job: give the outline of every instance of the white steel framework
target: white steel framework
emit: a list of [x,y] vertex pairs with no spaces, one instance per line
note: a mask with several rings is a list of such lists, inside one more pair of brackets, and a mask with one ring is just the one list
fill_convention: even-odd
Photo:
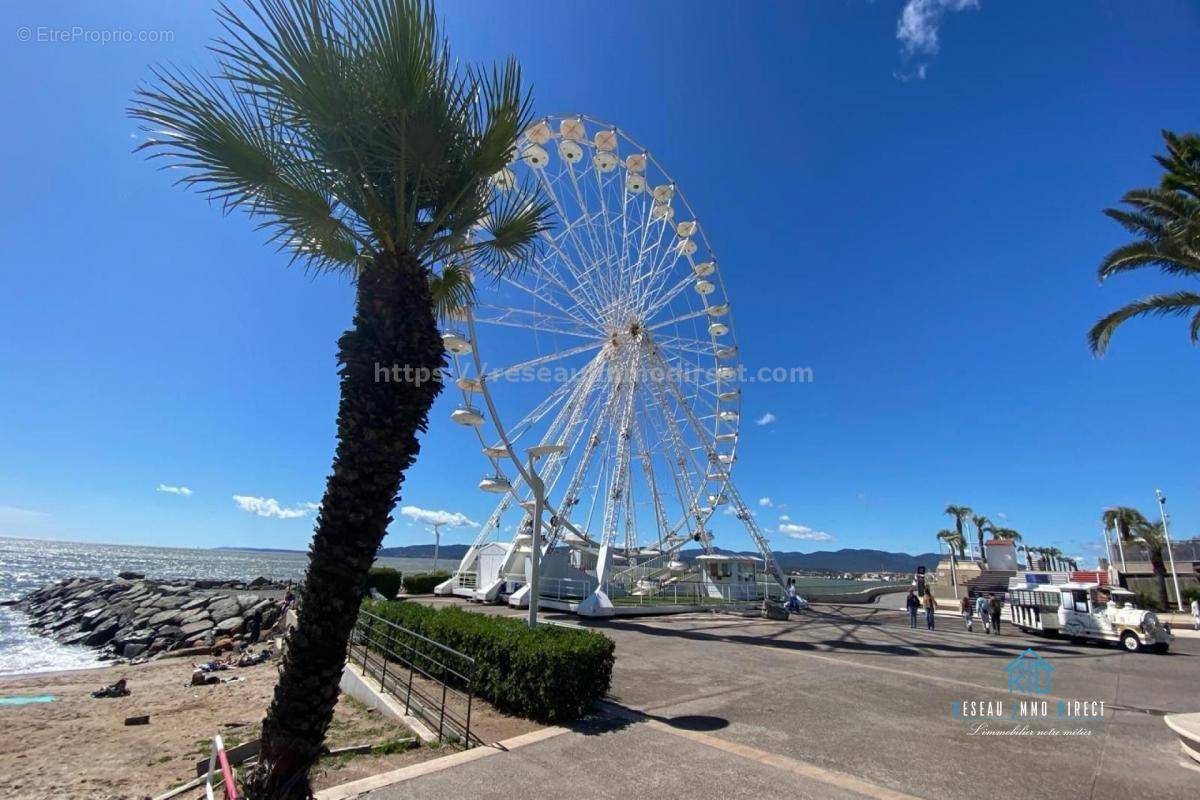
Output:
[[[533,516],[525,454],[532,448],[546,492],[541,534],[545,553],[564,543],[571,552],[569,571],[581,595],[602,595],[611,580],[646,576],[653,561],[664,568],[689,541],[711,551],[710,521],[719,508],[727,505],[748,530],[773,577],[783,582],[766,540],[728,478],[735,460],[741,412],[740,370],[732,317],[716,254],[686,198],[660,163],[625,132],[587,116],[563,115],[540,119],[521,135],[512,163],[493,178],[498,194],[521,182],[535,183],[553,205],[553,221],[529,267],[478,289],[482,299],[463,314],[461,329],[444,334],[463,401],[451,418],[475,430],[490,468],[479,488],[498,494],[498,504],[455,574],[441,589],[495,599],[499,584],[518,585],[524,574],[520,552],[528,553]],[[477,556],[489,540],[512,533],[503,566],[486,587],[477,578]]]

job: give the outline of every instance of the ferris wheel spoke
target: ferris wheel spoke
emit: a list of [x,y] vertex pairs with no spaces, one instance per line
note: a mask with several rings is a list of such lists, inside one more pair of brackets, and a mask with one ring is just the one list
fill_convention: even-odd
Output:
[[537,330],[535,331],[595,340],[600,334],[596,329],[575,324],[558,316],[528,309],[483,305],[476,305],[473,310],[476,323],[481,323]]
[[580,354],[595,350],[603,346],[606,342],[596,341],[587,344],[578,346],[539,357],[523,362],[490,370],[486,375],[486,379],[491,380],[499,379],[503,380],[506,375],[515,375],[521,377],[520,373],[538,367]]
[[[539,180],[554,205],[562,224],[558,237],[552,235],[548,236],[561,258],[561,266],[571,274],[581,291],[591,294],[594,313],[599,314],[603,312],[602,300],[594,284],[589,286],[575,269],[576,263],[590,264],[598,261],[598,254],[594,249],[589,252],[576,231],[578,220],[567,210],[565,202],[544,170],[536,170]],[[562,245],[564,240],[568,240],[574,248],[579,258],[575,260],[566,254]]]

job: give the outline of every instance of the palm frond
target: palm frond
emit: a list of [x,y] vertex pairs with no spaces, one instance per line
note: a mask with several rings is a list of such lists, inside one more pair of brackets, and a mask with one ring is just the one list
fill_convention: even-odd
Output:
[[221,203],[226,212],[241,206],[269,232],[269,239],[317,269],[354,267],[364,241],[334,203],[320,173],[312,171],[288,141],[279,126],[272,123],[254,97],[230,92],[219,82],[198,74],[156,69],[157,86],[139,88],[130,115],[142,121],[150,136],[135,149],[148,151],[150,159],[165,159],[165,168],[184,170],[178,181]]
[[[406,252],[428,270],[456,255],[466,268],[496,270],[530,259],[547,221],[548,208],[533,191],[496,202],[490,178],[507,162],[531,116],[531,101],[515,60],[487,69],[461,68],[452,57],[430,0],[248,0],[236,10],[226,2],[216,11],[222,32],[212,47],[218,71],[210,77],[158,70],[153,85],[139,89],[129,113],[165,135],[153,137],[143,148],[185,174],[181,181],[221,201],[227,210],[238,206],[256,216],[274,241],[318,267],[359,268],[374,252]],[[388,259],[387,263],[413,263],[406,259]]]
[[1169,240],[1157,241],[1143,239],[1120,246],[1108,254],[1102,261],[1098,271],[1098,277],[1100,282],[1120,273],[1133,271],[1147,267],[1156,267],[1165,274],[1178,275],[1200,276],[1200,254],[1188,252]]
[[471,272],[465,265],[455,262],[444,265],[439,273],[431,274],[429,281],[434,311],[440,321],[449,322],[461,315],[463,311],[473,303],[475,294]]
[[[1126,306],[1104,317],[1095,324],[1088,334],[1088,339],[1092,352],[1098,356],[1105,354],[1114,331],[1125,322],[1138,316],[1187,316],[1200,310],[1200,294],[1191,292],[1177,292],[1170,294],[1149,296]],[[1193,323],[1193,344],[1197,344],[1196,327]]]

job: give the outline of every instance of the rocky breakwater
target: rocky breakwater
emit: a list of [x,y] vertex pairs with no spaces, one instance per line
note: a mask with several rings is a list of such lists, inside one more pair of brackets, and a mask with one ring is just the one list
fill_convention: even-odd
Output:
[[257,612],[261,613],[263,634],[275,624],[285,587],[262,577],[251,581],[148,580],[134,573],[124,573],[116,579],[78,578],[53,583],[34,591],[14,604],[28,616],[31,628],[64,643],[102,648],[106,657],[127,659],[142,658],[182,648],[211,647],[223,637],[235,641],[247,633],[247,621]]

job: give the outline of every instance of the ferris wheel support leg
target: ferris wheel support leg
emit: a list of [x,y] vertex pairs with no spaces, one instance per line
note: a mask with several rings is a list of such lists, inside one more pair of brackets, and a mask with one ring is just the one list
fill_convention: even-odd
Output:
[[608,579],[612,573],[612,551],[610,545],[603,545],[598,552],[596,572],[597,580],[597,588],[579,603],[575,612],[581,616],[594,617],[610,617],[614,615],[614,610],[612,602],[604,590]]
[[597,589],[577,605],[576,613],[581,616],[590,617],[610,617],[614,615],[614,606],[604,591]]

